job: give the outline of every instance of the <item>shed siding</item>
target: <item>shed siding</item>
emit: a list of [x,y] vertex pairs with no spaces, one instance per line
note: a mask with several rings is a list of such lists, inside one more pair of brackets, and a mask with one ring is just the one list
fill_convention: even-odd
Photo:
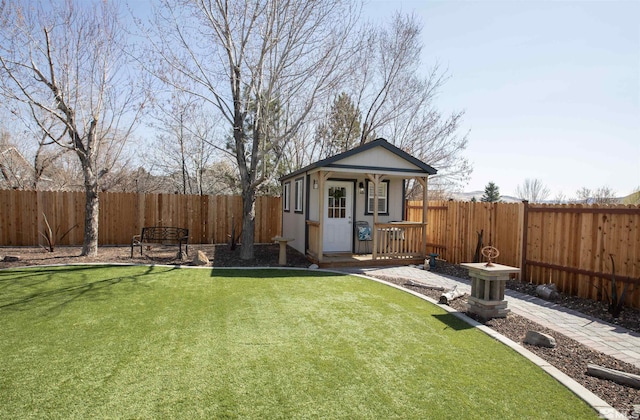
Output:
[[[310,192],[309,207],[308,216],[309,220],[318,221],[320,216],[319,213],[319,207],[318,203],[319,197],[319,189],[314,189],[312,188],[308,191]],[[318,172],[317,172],[310,175],[310,185],[313,185],[314,181],[319,183],[318,178]]]
[[[303,207],[303,213],[297,213],[294,211],[295,207],[295,199],[294,184],[292,181],[291,199],[290,212],[283,212],[282,236],[286,238],[292,238],[295,240],[288,243],[291,247],[304,254],[306,252],[305,247],[305,218],[306,208]],[[303,198],[307,187],[303,180]],[[303,206],[306,206],[306,200],[303,199]]]
[[421,171],[421,169],[406,160],[387,150],[379,147],[377,147],[336,161],[334,164],[376,167],[393,168]]

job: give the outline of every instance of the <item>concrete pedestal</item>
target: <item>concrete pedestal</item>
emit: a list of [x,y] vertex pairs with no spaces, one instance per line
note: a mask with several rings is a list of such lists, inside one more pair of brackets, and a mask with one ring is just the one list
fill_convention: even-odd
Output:
[[507,306],[507,302],[504,298],[506,283],[512,273],[519,273],[520,269],[516,267],[507,266],[494,263],[492,266],[487,266],[486,263],[463,263],[460,265],[468,268],[472,283],[471,295],[468,299],[468,311],[486,320],[493,318],[505,318],[509,312]]
[[272,238],[273,242],[278,242],[280,246],[279,247],[279,259],[278,264],[282,266],[286,265],[287,264],[286,259],[286,252],[287,242],[295,240],[292,238],[287,238],[279,237],[280,236]]

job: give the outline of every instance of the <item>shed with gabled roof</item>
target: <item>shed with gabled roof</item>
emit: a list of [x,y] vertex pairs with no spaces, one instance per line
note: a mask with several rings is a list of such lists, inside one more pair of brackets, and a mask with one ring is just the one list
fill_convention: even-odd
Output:
[[[427,178],[437,172],[434,168],[395,146],[384,139],[380,138],[373,141],[336,155],[318,161],[282,177],[282,236],[293,239],[291,246],[322,266],[371,263],[396,263],[400,260],[415,262],[424,260],[426,245]],[[415,179],[423,188],[423,213],[422,222],[405,222],[405,193],[407,181]],[[367,224],[369,228],[369,237],[365,228],[355,229],[356,221],[360,225]],[[363,241],[366,245],[364,254],[361,248]]]

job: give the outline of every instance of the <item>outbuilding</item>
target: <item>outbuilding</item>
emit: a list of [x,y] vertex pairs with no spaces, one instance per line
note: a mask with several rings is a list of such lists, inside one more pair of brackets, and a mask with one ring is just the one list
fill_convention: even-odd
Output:
[[[394,264],[399,262],[412,263],[424,261],[427,240],[426,235],[427,189],[429,176],[437,173],[434,168],[405,152],[384,139],[380,138],[344,152],[316,162],[282,177],[282,237],[294,239],[288,244],[307,256],[309,260],[322,266]],[[405,190],[410,179],[422,185],[423,214],[421,222],[409,222],[405,220]]]

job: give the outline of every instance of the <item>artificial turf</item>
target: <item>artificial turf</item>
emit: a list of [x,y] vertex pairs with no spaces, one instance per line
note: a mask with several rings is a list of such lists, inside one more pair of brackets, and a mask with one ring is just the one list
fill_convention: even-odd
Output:
[[213,270],[168,267],[70,266],[61,267],[0,270],[0,418],[439,418],[598,418],[595,412],[565,388],[521,356],[430,303],[396,289],[358,277],[317,272],[272,270]]

